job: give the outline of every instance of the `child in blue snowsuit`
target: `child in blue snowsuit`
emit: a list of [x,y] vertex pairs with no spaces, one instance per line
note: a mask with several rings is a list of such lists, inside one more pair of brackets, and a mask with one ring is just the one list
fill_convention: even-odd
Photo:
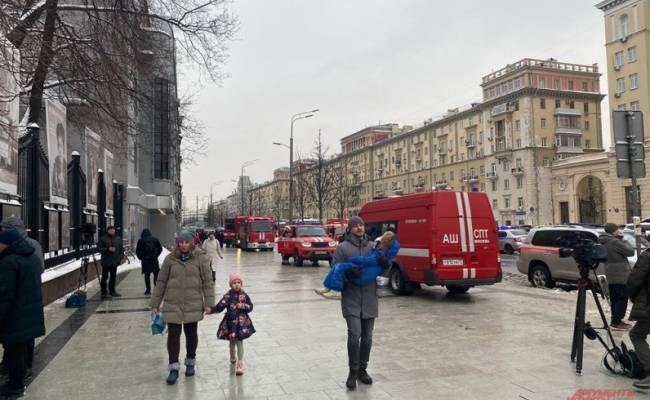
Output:
[[344,275],[347,270],[354,268],[360,268],[360,275],[349,278],[349,282],[358,286],[363,286],[375,279],[382,274],[382,268],[379,262],[379,258],[383,258],[388,262],[396,256],[400,248],[400,244],[395,238],[393,232],[387,231],[382,237],[380,241],[368,256],[358,256],[352,257],[345,261],[334,265],[324,280],[324,286],[328,289],[337,291],[341,291],[345,283],[345,279]]

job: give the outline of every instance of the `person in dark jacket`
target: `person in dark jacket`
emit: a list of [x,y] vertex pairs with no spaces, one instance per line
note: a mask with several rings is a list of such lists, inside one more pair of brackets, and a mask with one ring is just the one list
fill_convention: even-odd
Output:
[[[355,390],[357,379],[365,384],[372,384],[372,378],[366,373],[372,344],[372,335],[374,327],[374,321],[378,314],[378,301],[376,280],[362,286],[358,286],[346,282],[341,293],[341,303],[342,313],[347,323],[348,331],[347,346],[348,350],[349,372],[346,385],[350,390]],[[370,254],[373,248],[373,244],[365,234],[364,222],[360,217],[352,216],[348,223],[348,231],[344,241],[338,246],[333,256],[332,266],[355,256],[366,256]],[[360,274],[360,270],[351,269],[346,272],[346,276],[349,280],[355,273]]]
[[611,323],[612,328],[620,330],[630,329],[631,325],[623,321],[627,309],[628,301],[628,297],[626,285],[631,269],[627,257],[633,256],[636,253],[634,247],[623,240],[623,233],[615,223],[607,223],[605,227],[605,233],[599,237],[599,242],[606,248],[607,254],[607,260],[605,264],[605,271],[609,288],[611,308]]
[[118,266],[120,265],[124,253],[122,241],[121,237],[116,234],[115,227],[109,226],[106,230],[106,234],[100,239],[99,248],[101,255],[102,274],[100,284],[101,288],[102,298],[120,297],[121,295],[115,291],[115,284]]
[[650,331],[650,251],[647,250],[642,252],[635,264],[627,281],[627,288],[629,296],[633,304],[629,319],[636,322],[632,329],[630,330],[629,335],[637,355],[644,366],[649,377],[633,383],[634,386],[641,389],[650,389],[650,348],[646,339]]
[[31,244],[23,237],[17,228],[0,230],[0,341],[5,347],[7,367],[9,376],[9,382],[0,388],[0,395],[9,396],[21,396],[24,392],[24,382],[28,364],[30,343],[36,338],[45,335],[45,330],[41,286],[41,265],[40,258]]
[[156,284],[159,270],[159,257],[162,252],[162,247],[158,239],[152,235],[149,229],[143,229],[141,236],[137,243],[136,250],[136,255],[141,261],[141,269],[144,276],[146,290],[143,295],[151,295],[151,284],[150,277],[153,273],[154,285]]

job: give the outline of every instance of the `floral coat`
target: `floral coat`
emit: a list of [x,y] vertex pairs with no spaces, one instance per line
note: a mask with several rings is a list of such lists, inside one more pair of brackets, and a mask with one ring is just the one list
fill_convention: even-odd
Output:
[[224,340],[243,340],[255,333],[255,329],[248,314],[253,310],[253,305],[248,295],[242,289],[238,292],[230,289],[223,297],[211,310],[214,314],[225,310],[226,312],[223,319],[218,328],[217,337]]

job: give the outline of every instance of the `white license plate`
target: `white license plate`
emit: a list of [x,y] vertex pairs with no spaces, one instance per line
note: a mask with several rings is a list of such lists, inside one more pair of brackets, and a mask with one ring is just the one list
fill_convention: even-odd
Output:
[[320,255],[324,255],[329,253],[326,251],[316,251],[315,254]]
[[464,266],[464,261],[461,259],[443,259],[443,266]]

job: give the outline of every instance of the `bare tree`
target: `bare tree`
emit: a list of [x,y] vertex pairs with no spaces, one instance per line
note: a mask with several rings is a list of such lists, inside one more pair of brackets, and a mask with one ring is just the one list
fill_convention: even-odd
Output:
[[331,205],[335,210],[338,218],[344,218],[346,210],[355,203],[358,196],[358,191],[350,185],[352,183],[348,178],[348,173],[347,164],[344,160],[332,166],[332,190]]
[[308,171],[308,189],[309,195],[318,213],[318,217],[322,222],[325,209],[331,201],[333,181],[334,176],[327,156],[328,148],[323,145],[321,131],[319,130],[318,138],[314,146],[312,156],[315,161],[315,165]]
[[[237,27],[237,19],[229,13],[225,0],[4,0],[0,8],[0,38],[4,37],[20,53],[21,61],[18,68],[0,51],[0,67],[12,72],[18,79],[28,100],[27,122],[40,123],[44,99],[49,96],[61,99],[67,104],[85,107],[80,112],[99,121],[106,128],[128,135],[142,131],[143,127],[137,123],[138,104],[146,108],[153,104],[154,96],[137,77],[162,75],[175,75],[175,71],[169,71],[169,64],[160,60],[179,60],[197,66],[203,75],[214,81],[219,81],[223,75],[220,67],[227,57],[225,43],[231,39]],[[190,118],[174,115],[170,122],[189,134],[185,142],[191,146],[193,138],[203,139],[195,133],[198,128]],[[116,137],[114,146],[129,142],[124,138]]]
[[298,157],[299,162],[298,171],[293,175],[294,183],[294,191],[293,196],[294,204],[299,212],[300,218],[302,221],[305,217],[305,212],[310,200],[310,176],[311,172],[308,166],[302,160],[299,152]]

